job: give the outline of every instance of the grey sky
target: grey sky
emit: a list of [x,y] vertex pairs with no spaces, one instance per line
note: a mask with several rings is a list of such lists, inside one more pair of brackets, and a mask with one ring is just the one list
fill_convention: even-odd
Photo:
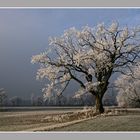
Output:
[[101,22],[103,22],[108,25],[114,20],[119,22],[121,26],[127,25],[132,27],[140,24],[140,9],[0,9],[0,88],[5,88],[9,96],[9,97],[14,96],[18,96],[26,98],[30,97],[31,93],[35,93],[37,95],[41,95],[41,88],[45,85],[41,82],[36,80],[35,75],[36,77],[36,71],[39,65],[32,65],[30,62],[32,54],[33,55],[43,52],[48,45],[48,36],[58,36],[62,34],[64,30],[74,26],[77,28],[80,28],[85,25],[94,26]]

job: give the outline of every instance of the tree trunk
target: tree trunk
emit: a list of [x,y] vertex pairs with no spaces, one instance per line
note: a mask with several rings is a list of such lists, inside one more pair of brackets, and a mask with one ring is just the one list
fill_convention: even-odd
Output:
[[104,111],[104,110],[102,102],[102,96],[100,96],[99,94],[95,96],[96,102],[96,112],[100,114],[105,112]]

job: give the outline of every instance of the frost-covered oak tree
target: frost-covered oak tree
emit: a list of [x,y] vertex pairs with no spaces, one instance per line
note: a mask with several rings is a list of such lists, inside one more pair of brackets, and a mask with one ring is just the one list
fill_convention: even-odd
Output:
[[122,69],[128,67],[135,62],[138,57],[140,48],[139,34],[140,32],[139,28],[129,29],[126,27],[120,28],[118,22],[113,22],[108,28],[104,24],[100,24],[93,28],[86,26],[79,30],[75,29],[74,27],[69,29],[65,31],[63,35],[59,37],[49,38],[50,43],[49,44],[50,46],[48,50],[43,53],[36,55],[32,57],[32,63],[40,63],[40,68],[38,69],[37,76],[38,79],[46,78],[51,82],[43,90],[46,98],[50,96],[55,93],[60,97],[64,91],[72,80],[76,81],[80,86],[80,87],[76,94],[80,94],[90,93],[95,96],[96,102],[96,111],[99,113],[103,113],[104,111],[102,100],[103,97],[108,88],[109,80],[114,72],[118,72],[124,70]]
[[140,107],[140,63],[139,63],[134,67],[132,68],[132,72],[128,72],[127,75],[121,75],[120,78],[119,76],[115,82],[116,87],[118,87],[118,91],[117,100],[119,106],[124,107],[130,106],[131,107]]

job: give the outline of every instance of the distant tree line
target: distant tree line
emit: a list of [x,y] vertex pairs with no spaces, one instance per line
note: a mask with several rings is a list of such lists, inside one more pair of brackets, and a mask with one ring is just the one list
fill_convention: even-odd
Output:
[[[95,105],[95,100],[91,94],[86,94],[79,96],[66,96],[66,97],[62,95],[63,96],[49,96],[51,97],[44,100],[43,96],[36,96],[33,94],[31,94],[31,98],[29,99],[24,99],[20,97],[16,96],[10,97],[9,98],[4,88],[0,88],[0,104],[1,108],[3,106],[91,106]],[[116,96],[113,95],[115,94],[108,93],[110,94],[106,94],[103,101],[104,105],[109,106],[116,105]]]

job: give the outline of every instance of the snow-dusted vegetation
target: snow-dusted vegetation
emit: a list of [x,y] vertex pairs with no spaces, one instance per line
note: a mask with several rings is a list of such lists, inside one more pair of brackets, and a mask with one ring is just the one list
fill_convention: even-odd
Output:
[[71,81],[77,82],[80,86],[79,90],[75,93],[78,98],[84,94],[89,93],[95,97],[96,103],[96,112],[101,113],[105,112],[102,103],[102,99],[107,90],[109,85],[109,81],[113,74],[117,72],[126,73],[132,65],[136,63],[139,57],[140,45],[139,38],[140,28],[136,28],[130,29],[127,27],[121,27],[117,22],[113,22],[110,26],[106,26],[102,23],[93,28],[86,26],[79,30],[75,29],[74,27],[69,29],[65,31],[63,35],[59,37],[49,37],[50,45],[48,50],[38,55],[32,56],[32,63],[39,63],[40,67],[37,73],[37,79],[42,79],[47,78],[50,82],[43,90],[44,94],[44,98],[46,99],[50,98],[55,95],[56,96],[61,97],[63,93]]
[[132,68],[131,69],[131,73],[129,72],[124,75],[121,75],[115,82],[117,88],[118,86],[118,90],[117,101],[119,106],[124,107],[140,107],[140,64],[138,63],[137,65]]

